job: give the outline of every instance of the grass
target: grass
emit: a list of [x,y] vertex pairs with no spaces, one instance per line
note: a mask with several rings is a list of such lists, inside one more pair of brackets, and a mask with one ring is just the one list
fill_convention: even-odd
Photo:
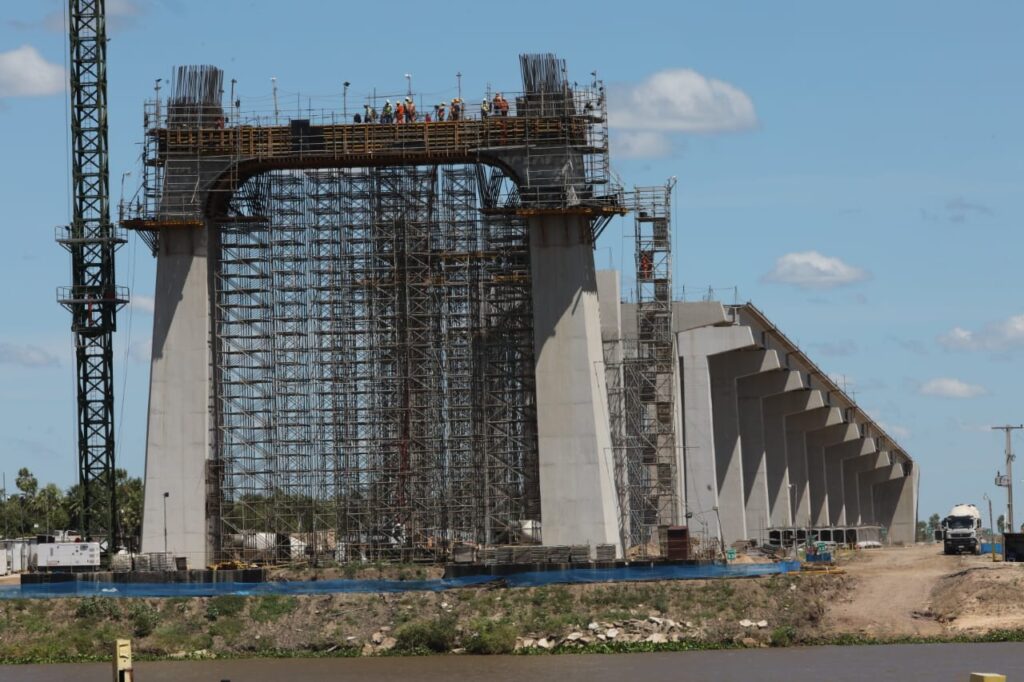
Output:
[[403,652],[431,652],[442,653],[450,650],[455,647],[457,634],[455,629],[456,621],[453,616],[442,616],[432,620],[420,620],[407,623],[398,628],[395,633],[396,649]]
[[268,595],[254,598],[250,610],[250,617],[257,622],[272,622],[295,611],[298,605],[298,599],[293,596]]

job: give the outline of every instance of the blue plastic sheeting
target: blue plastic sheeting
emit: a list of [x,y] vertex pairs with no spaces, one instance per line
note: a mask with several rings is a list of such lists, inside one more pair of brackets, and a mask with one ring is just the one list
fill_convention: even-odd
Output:
[[118,583],[81,581],[35,585],[0,586],[0,599],[47,598],[83,596],[130,597],[204,597],[229,594],[250,596],[346,593],[371,593],[417,591],[435,591],[476,586],[498,581],[510,587],[534,587],[555,584],[572,584],[626,581],[675,580],[760,576],[801,570],[799,562],[781,562],[772,564],[712,565],[662,565],[595,569],[591,568],[518,573],[505,576],[478,575],[449,579],[410,581],[380,580],[351,580],[347,579],[312,581],[254,583]]
[[[989,553],[989,555],[993,551],[991,543],[981,543],[981,554]],[[1003,548],[1002,543],[995,543],[995,554],[1002,554]]]

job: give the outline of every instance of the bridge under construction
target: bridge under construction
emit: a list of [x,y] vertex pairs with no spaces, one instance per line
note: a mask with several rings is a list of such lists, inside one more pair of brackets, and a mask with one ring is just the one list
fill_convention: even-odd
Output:
[[[837,539],[878,531],[891,539],[913,539],[918,471],[911,458],[754,307],[672,301],[672,185],[626,189],[610,169],[605,91],[602,83],[571,84],[564,63],[552,55],[523,55],[521,92],[508,94],[508,112],[398,123],[352,122],[339,112],[249,113],[236,98],[223,105],[223,72],[213,67],[180,68],[167,99],[146,104],[144,176],[137,198],[122,206],[122,225],[143,237],[158,259],[147,441],[143,552],[170,552],[196,566],[232,558],[267,561],[380,559],[446,561],[459,556],[487,557],[503,548],[532,548],[534,560],[595,545],[601,558],[664,557],[678,528],[703,548],[816,528]],[[618,273],[595,271],[593,245],[613,217],[632,214],[636,289],[623,304]]]

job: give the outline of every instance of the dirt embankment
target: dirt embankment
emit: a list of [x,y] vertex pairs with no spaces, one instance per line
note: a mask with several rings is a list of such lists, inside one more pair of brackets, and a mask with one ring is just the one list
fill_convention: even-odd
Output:
[[939,546],[929,544],[910,547],[861,552],[843,564],[849,580],[847,593],[830,604],[825,618],[825,629],[831,634],[859,635],[878,639],[916,637],[943,637],[965,631],[981,634],[992,631],[1024,628],[1024,583],[1024,565],[993,563],[990,556],[944,556]]
[[[946,557],[933,545],[862,552],[841,559],[842,573],[783,575],[746,579],[551,586],[540,588],[505,588],[495,585],[438,592],[288,596],[228,596],[182,599],[74,598],[0,601],[0,662],[106,659],[113,639],[129,636],[141,657],[196,657],[310,655],[366,655],[426,652],[506,653],[518,650],[638,650],[732,646],[772,646],[865,638],[879,640],[983,635],[994,630],[1024,630],[1024,564],[992,564],[989,557]],[[359,573],[359,577],[394,577],[388,568],[381,573]],[[312,579],[307,571],[277,577]],[[413,567],[407,578],[421,578]],[[316,578],[336,577],[328,571]]]
[[465,650],[470,653],[507,653],[521,648],[568,649],[587,647],[637,648],[784,645],[817,638],[828,599],[844,591],[844,576],[796,576],[749,579],[557,586],[538,588],[483,588],[389,594],[340,594],[297,596],[230,596],[184,599],[119,599],[101,598],[0,601],[0,661],[73,660],[108,655],[111,640],[130,636],[139,655],[157,657],[195,657],[302,654],[363,655],[380,653]]

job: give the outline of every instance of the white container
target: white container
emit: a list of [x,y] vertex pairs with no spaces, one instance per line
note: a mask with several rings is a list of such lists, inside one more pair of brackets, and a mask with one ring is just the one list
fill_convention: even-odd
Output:
[[100,563],[100,548],[99,543],[92,542],[88,543],[50,543],[38,545],[36,549],[37,559],[36,565],[38,569],[89,567],[98,567]]

